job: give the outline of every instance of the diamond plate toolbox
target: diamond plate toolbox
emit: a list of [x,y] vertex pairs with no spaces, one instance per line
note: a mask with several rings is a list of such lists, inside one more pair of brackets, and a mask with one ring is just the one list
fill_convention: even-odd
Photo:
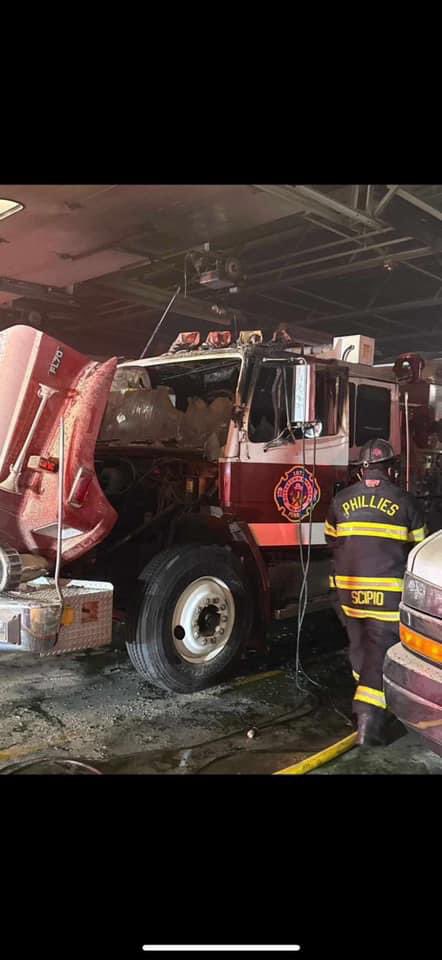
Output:
[[101,647],[110,644],[112,634],[113,585],[106,582],[72,580],[60,582],[63,596],[63,605],[59,600],[54,582],[49,578],[43,577],[24,585],[20,589],[0,595],[0,649],[31,652],[49,655]]

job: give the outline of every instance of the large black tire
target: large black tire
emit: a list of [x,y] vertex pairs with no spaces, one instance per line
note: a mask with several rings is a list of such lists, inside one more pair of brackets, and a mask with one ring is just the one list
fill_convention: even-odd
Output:
[[[218,546],[177,545],[160,553],[144,570],[138,598],[130,617],[127,650],[133,666],[144,678],[156,686],[173,692],[188,693],[204,689],[224,678],[235,662],[242,646],[248,638],[253,620],[253,607],[241,563],[229,549]],[[207,646],[208,660],[192,659],[193,654],[187,649],[185,632],[180,626],[173,628],[179,606],[189,594],[188,606],[212,577],[215,585],[212,592],[218,594],[217,603],[227,598],[227,606],[206,605],[199,616],[214,619],[202,620],[203,626],[208,622],[207,634],[211,629],[218,640],[202,640]],[[228,641],[215,632],[222,629],[221,619],[228,619]],[[219,650],[216,643],[226,643]],[[201,657],[206,656],[204,647]]]

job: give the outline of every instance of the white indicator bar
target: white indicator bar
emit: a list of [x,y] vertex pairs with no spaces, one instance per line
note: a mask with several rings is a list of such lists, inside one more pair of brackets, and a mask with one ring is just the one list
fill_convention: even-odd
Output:
[[234,951],[243,952],[285,952],[298,951],[301,949],[299,944],[289,945],[217,945],[189,945],[143,945],[143,951],[150,952],[158,951],[165,952],[190,952],[194,951],[199,952],[207,951],[224,952]]

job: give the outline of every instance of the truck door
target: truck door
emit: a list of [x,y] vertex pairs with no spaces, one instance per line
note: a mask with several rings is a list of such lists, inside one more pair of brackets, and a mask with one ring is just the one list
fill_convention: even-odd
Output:
[[231,509],[239,518],[247,520],[257,544],[268,547],[293,546],[301,541],[319,545],[324,544],[324,520],[337,483],[346,481],[348,474],[348,390],[347,367],[336,362],[308,362],[292,365],[257,359],[247,403],[237,462],[231,462]]

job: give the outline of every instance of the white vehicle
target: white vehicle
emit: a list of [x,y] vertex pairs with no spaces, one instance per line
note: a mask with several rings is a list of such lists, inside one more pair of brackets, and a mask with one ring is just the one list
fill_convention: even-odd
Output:
[[414,548],[409,555],[400,612],[400,641],[387,652],[384,667],[384,687],[387,705],[405,726],[421,735],[436,753],[442,755],[442,530],[435,533]]

